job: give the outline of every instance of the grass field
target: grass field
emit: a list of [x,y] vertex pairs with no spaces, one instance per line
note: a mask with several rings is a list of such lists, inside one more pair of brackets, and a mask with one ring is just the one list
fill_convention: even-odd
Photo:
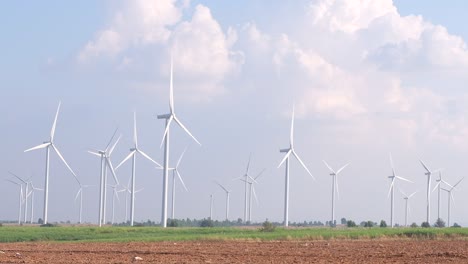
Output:
[[234,228],[170,228],[164,229],[157,227],[111,227],[65,226],[49,227],[27,226],[2,226],[0,230],[0,242],[50,241],[73,242],[114,242],[147,241],[175,241],[198,240],[297,240],[305,239],[307,240],[352,239],[398,238],[431,239],[454,238],[468,239],[468,228],[377,228],[294,228],[290,229],[278,228],[272,232],[263,232],[258,229]]

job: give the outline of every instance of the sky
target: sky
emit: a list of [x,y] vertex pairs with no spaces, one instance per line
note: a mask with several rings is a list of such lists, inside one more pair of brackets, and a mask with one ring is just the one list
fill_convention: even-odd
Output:
[[[200,142],[200,147],[178,126],[171,127],[170,163],[172,167],[186,147],[187,151],[179,168],[189,192],[176,183],[176,218],[204,218],[209,216],[210,194],[214,194],[214,219],[224,220],[226,195],[213,181],[219,181],[231,190],[230,219],[243,218],[244,183],[234,179],[243,175],[251,154],[250,172],[255,175],[266,169],[255,186],[258,202],[253,204],[252,217],[254,221],[283,221],[284,166],[277,168],[283,156],[278,149],[288,147],[292,108],[295,107],[294,148],[316,179],[311,178],[295,159],[291,160],[289,221],[328,221],[331,214],[331,178],[323,159],[336,169],[347,163],[351,163],[339,176],[339,199],[336,205],[336,219],[390,221],[390,202],[388,195],[391,152],[397,174],[415,183],[396,181],[397,188],[407,193],[418,191],[411,201],[410,222],[422,223],[425,219],[425,177],[419,158],[434,170],[442,167],[443,179],[453,184],[465,176],[468,144],[468,94],[466,90],[468,63],[466,1],[316,0],[287,2],[283,1],[257,1],[170,0],[138,1],[82,1],[75,3],[48,1],[25,6],[15,2],[1,2],[0,83],[2,94],[0,126],[3,143],[0,166],[4,179],[11,179],[8,171],[33,180],[35,186],[42,187],[44,183],[45,152],[41,150],[26,153],[22,151],[48,140],[57,104],[62,101],[55,137],[55,143],[82,183],[93,186],[84,189],[83,218],[85,222],[97,223],[100,159],[86,152],[90,149],[105,148],[116,127],[122,138],[111,157],[115,166],[124,159],[132,145],[133,111],[137,116],[139,147],[159,162],[163,161],[163,151],[160,147],[165,123],[155,117],[169,111],[169,78],[171,55],[174,63],[174,101],[177,115]],[[51,154],[49,221],[78,221],[79,203],[74,200],[79,187],[72,176],[56,155]],[[144,188],[136,197],[135,221],[161,221],[162,172],[141,157],[137,157],[136,189]],[[0,219],[13,220],[18,217],[18,188],[5,180],[0,185]],[[468,225],[466,182],[462,182],[454,193],[455,202],[451,216],[452,222]],[[395,223],[404,224],[404,200],[400,192],[395,193]],[[126,186],[131,172],[131,164],[127,163],[116,171],[120,182]],[[116,205],[116,222],[124,221],[125,198],[122,194]],[[36,192],[35,219],[42,216],[43,200],[41,192]],[[437,215],[437,195],[434,191],[431,195],[431,222],[435,222]],[[443,192],[441,218],[446,219],[447,195]]]

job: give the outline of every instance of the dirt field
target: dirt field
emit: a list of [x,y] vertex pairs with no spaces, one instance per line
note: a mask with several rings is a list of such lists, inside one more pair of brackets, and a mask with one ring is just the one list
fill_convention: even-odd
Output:
[[[286,241],[264,242],[240,241],[201,241],[197,242],[105,243],[12,243],[0,244],[0,263],[130,263],[134,262],[147,263],[450,263],[468,263],[468,241],[454,240],[339,240],[337,241]],[[143,260],[134,260],[138,256]]]

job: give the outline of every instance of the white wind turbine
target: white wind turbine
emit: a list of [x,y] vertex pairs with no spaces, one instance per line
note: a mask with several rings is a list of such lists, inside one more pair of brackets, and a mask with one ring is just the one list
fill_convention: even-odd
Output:
[[215,183],[223,189],[226,193],[226,221],[228,221],[229,211],[229,199],[231,191],[232,190],[229,190],[225,187],[219,183],[215,181]]
[[179,179],[182,184],[183,187],[187,192],[188,190],[178,170],[178,168],[183,157],[187,149],[188,148],[185,148],[178,160],[175,167],[172,170],[173,174],[172,189],[172,205],[171,209],[172,209],[171,219],[175,219],[175,191],[176,181],[176,177]]
[[405,194],[402,190],[400,190],[401,194],[402,194],[405,201],[405,227],[409,226],[408,225],[408,217],[410,208],[409,205],[409,199],[414,196],[417,192],[418,191],[416,191],[409,195],[409,196]]
[[170,124],[174,121],[196,142],[201,145],[199,141],[194,137],[178,118],[175,113],[173,94],[173,63],[171,58],[170,81],[170,96],[169,101],[170,113],[156,116],[159,119],[166,119],[165,130],[163,138],[164,148],[163,181],[162,204],[161,224],[163,228],[167,227],[167,202],[168,182],[169,160],[169,142],[170,128]]
[[34,150],[45,148],[46,150],[45,178],[44,191],[44,202],[43,221],[44,225],[48,223],[48,198],[49,192],[48,194],[49,174],[49,164],[50,148],[52,148],[69,170],[72,174],[77,182],[79,182],[77,177],[75,173],[68,164],[65,160],[60,152],[57,148],[54,143],[54,137],[56,125],[61,103],[59,103],[53,124],[50,135],[50,140],[45,142],[44,143],[29,149],[28,149],[23,152],[28,152]]
[[465,178],[462,178],[454,185],[449,189],[442,188],[442,190],[446,191],[448,194],[448,212],[447,227],[450,227],[450,221],[451,205],[451,201],[455,201],[454,200],[453,196],[452,191],[456,189],[454,188]]
[[289,171],[290,155],[293,154],[293,155],[312,178],[315,179],[308,169],[297,154],[294,149],[293,139],[294,125],[294,106],[293,108],[291,125],[290,138],[290,144],[289,148],[280,150],[281,153],[286,153],[286,154],[280,163],[278,167],[279,168],[286,160],[285,173],[285,199],[284,204],[285,202],[284,209],[284,226],[288,228],[289,208]]
[[5,181],[7,181],[16,185],[19,186],[19,192],[18,213],[18,223],[20,226],[21,222],[21,216],[23,200],[23,188],[22,184],[16,182],[8,179]]
[[387,177],[390,179],[391,179],[391,184],[389,190],[388,196],[392,195],[391,196],[391,208],[390,225],[393,229],[394,225],[394,196],[395,184],[395,180],[397,179],[413,183],[413,182],[409,180],[402,177],[396,175],[394,167],[393,160],[391,154],[389,155],[392,171],[392,175]]
[[214,220],[212,219],[213,211],[213,204],[214,194],[210,194],[210,212],[209,216],[210,214],[209,220]]
[[126,189],[117,190],[118,185],[109,185],[109,187],[111,187],[113,191],[112,194],[112,213],[111,222],[112,226],[114,224],[115,208],[115,199],[116,197],[119,203],[120,201],[120,200],[118,196],[118,193],[126,191],[124,190]]
[[33,221],[34,213],[34,209],[35,191],[44,191],[43,189],[39,188],[38,188],[34,186],[32,181],[30,181],[31,188],[30,192],[28,196],[30,195],[31,196],[31,200],[30,215],[30,223],[33,223],[34,219]]
[[241,178],[243,178],[245,191],[244,204],[244,223],[247,222],[248,218],[248,190],[249,178],[251,178],[251,176],[249,174],[249,170],[251,158],[251,154],[250,153],[245,173],[244,174]]
[[427,165],[421,160],[420,161],[421,165],[423,166],[426,171],[425,175],[427,176],[427,198],[426,196],[427,202],[427,211],[426,222],[429,223],[430,219],[430,192],[431,178],[432,174],[438,171],[439,171],[439,169],[435,171],[431,171]]
[[447,185],[447,186],[451,188],[452,186],[444,180],[443,180],[441,171],[439,171],[439,179],[436,180],[437,183],[433,190],[433,193],[437,188],[438,190],[438,205],[437,209],[438,209],[437,219],[440,219],[440,212],[441,194],[441,183],[443,183]]
[[248,183],[249,187],[249,205],[248,218],[248,222],[250,222],[251,224],[252,218],[252,195],[255,199],[258,206],[258,198],[255,191],[254,183],[258,183],[256,179],[260,178],[265,170],[264,168],[256,177],[252,178],[249,176],[250,180],[251,179]]
[[[130,184],[131,178],[129,178],[129,180],[126,186],[123,186],[125,193],[125,223],[129,222],[128,221],[128,195],[131,194]],[[138,193],[144,189],[142,188],[140,189],[135,191],[135,194]]]
[[79,222],[77,223],[81,224],[82,222],[82,214],[83,196],[83,188],[91,187],[93,185],[83,185],[80,183],[79,185],[80,187],[77,192],[75,196],[75,201],[80,197],[79,215]]
[[328,164],[324,159],[323,162],[330,171],[330,176],[332,176],[332,215],[331,222],[333,226],[335,223],[335,191],[337,194],[339,198],[338,178],[337,180],[337,178],[338,174],[346,168],[350,163],[348,163],[343,166],[337,171],[335,172]]
[[120,139],[120,135],[114,144],[110,147],[110,145],[117,131],[117,128],[114,133],[109,142],[104,150],[92,150],[88,151],[88,152],[101,158],[100,183],[99,200],[99,204],[98,225],[101,227],[103,223],[105,223],[106,204],[107,188],[107,169],[109,168],[117,185],[119,184],[118,180],[116,176],[114,168],[110,159],[112,153]]
[[9,171],[10,174],[19,180],[24,183],[25,187],[24,192],[24,215],[23,213],[24,218],[23,222],[26,223],[27,221],[28,202],[29,192],[29,181],[30,179],[25,180],[13,173]]
[[143,157],[157,165],[158,167],[162,169],[162,166],[151,158],[144,152],[138,147],[137,127],[136,122],[136,114],[134,111],[134,147],[130,149],[130,153],[121,163],[117,165],[116,170],[124,163],[131,158],[132,158],[132,170],[131,183],[131,187],[130,191],[131,191],[130,214],[130,224],[132,227],[134,223],[135,199],[135,184],[136,178],[135,180],[136,174],[135,176],[136,166],[136,155],[139,154],[143,156]]

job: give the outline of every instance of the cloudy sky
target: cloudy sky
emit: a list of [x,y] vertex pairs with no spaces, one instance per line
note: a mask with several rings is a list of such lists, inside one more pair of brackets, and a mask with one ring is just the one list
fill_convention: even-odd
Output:
[[[251,173],[255,174],[266,168],[256,187],[259,203],[253,207],[253,220],[283,221],[284,167],[276,168],[283,157],[278,149],[288,147],[292,107],[296,109],[295,148],[314,176],[314,181],[295,160],[291,161],[290,221],[327,221],[330,217],[331,178],[322,160],[337,168],[351,161],[339,178],[340,197],[336,207],[337,218],[345,217],[356,221],[389,219],[390,202],[387,196],[391,169],[388,155],[392,153],[397,173],[415,183],[397,182],[398,187],[408,193],[419,191],[411,202],[411,222],[421,223],[425,218],[425,174],[418,160],[423,159],[432,169],[443,168],[444,179],[452,184],[465,175],[468,144],[468,95],[466,91],[468,60],[465,2],[456,0],[444,3],[435,1],[348,0],[250,1],[223,2],[210,0],[168,0],[138,1],[80,1],[76,3],[40,2],[25,6],[15,2],[1,4],[0,81],[2,96],[0,125],[3,142],[0,164],[3,179],[9,178],[7,170],[32,179],[36,186],[43,187],[45,155],[43,150],[26,153],[22,151],[48,139],[58,102],[63,101],[55,137],[56,144],[83,184],[95,185],[84,190],[84,221],[97,222],[98,204],[99,159],[87,153],[89,148],[104,148],[117,126],[123,137],[112,156],[115,165],[127,155],[132,143],[133,110],[137,115],[140,148],[162,163],[161,141],[165,123],[155,117],[168,112],[170,56],[174,62],[174,95],[177,114],[203,146],[198,146],[178,126],[171,129],[171,161],[172,167],[183,150],[189,147],[179,169],[189,190],[185,191],[177,184],[176,218],[203,218],[209,215],[209,194],[215,193],[214,218],[223,220],[225,195],[213,180],[226,184],[232,190],[230,219],[243,217],[243,183],[231,180],[243,174],[249,157],[252,152]],[[56,155],[51,155],[49,221],[78,221],[78,204],[73,200],[79,187]],[[140,157],[137,161],[137,188],[144,188],[137,196],[135,220],[160,220],[161,208],[162,172]],[[17,187],[5,181],[0,186],[0,219],[15,219],[17,215]],[[455,197],[452,221],[468,225],[466,183],[462,183]],[[397,191],[395,211],[397,223],[403,223],[403,197]],[[120,181],[126,184],[132,170],[128,162],[117,171]],[[36,194],[35,219],[42,215],[42,193]],[[116,221],[124,220],[124,195],[117,207]],[[436,191],[432,196],[432,223],[436,218]],[[444,193],[442,217],[446,219],[446,197]]]

